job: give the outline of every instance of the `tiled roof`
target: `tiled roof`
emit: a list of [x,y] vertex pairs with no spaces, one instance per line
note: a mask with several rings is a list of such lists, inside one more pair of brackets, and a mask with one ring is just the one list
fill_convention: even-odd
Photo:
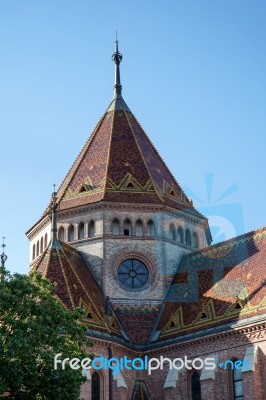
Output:
[[34,263],[33,268],[39,271],[42,275],[53,283],[55,288],[54,293],[63,303],[67,308],[72,309],[79,307],[83,307],[85,311],[85,315],[84,322],[89,329],[94,329],[114,334],[120,336],[120,332],[116,317],[113,312],[109,312],[110,317],[106,315],[106,304],[105,297],[92,274],[78,251],[71,246],[63,242],[56,240],[56,243],[50,244],[44,253]]
[[154,306],[150,307],[143,305],[139,306],[125,305],[113,305],[115,313],[124,329],[131,342],[135,344],[147,344],[153,328],[156,321],[158,317],[159,310],[159,306]]
[[83,205],[104,201],[163,204],[178,209],[188,208],[194,210],[191,202],[186,196],[145,133],[140,125],[120,95],[116,95],[111,104],[99,122],[63,181],[57,192],[60,210],[67,209]]
[[183,259],[174,278],[165,300],[155,330],[161,332],[159,340],[170,338],[237,320],[262,314],[266,312],[266,228],[260,229],[238,237],[186,255]]
[[131,400],[151,400],[151,398],[145,382],[146,381],[142,380],[139,379],[135,381],[135,386],[134,384],[133,392],[131,398]]

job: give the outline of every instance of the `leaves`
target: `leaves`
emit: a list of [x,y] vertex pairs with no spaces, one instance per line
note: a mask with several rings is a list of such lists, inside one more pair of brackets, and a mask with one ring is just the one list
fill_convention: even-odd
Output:
[[72,370],[67,364],[65,370],[54,370],[54,355],[62,353],[61,359],[68,357],[70,359],[76,357],[80,359],[89,356],[84,350],[91,346],[91,342],[86,338],[86,329],[82,324],[81,319],[83,315],[82,309],[70,311],[65,308],[57,297],[53,296],[53,285],[36,272],[26,275],[15,274],[11,275],[2,268],[1,273],[3,278],[0,282],[0,393],[9,392],[9,399],[24,400],[54,400],[69,399],[74,400],[79,398],[81,384],[84,380],[81,370]]

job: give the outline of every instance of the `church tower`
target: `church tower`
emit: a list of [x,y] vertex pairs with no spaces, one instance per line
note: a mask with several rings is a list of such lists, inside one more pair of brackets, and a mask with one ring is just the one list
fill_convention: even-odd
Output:
[[[171,282],[183,255],[192,251],[208,246],[211,240],[207,219],[197,211],[167,167],[141,126],[122,97],[122,87],[120,79],[120,65],[122,58],[116,40],[114,53],[112,57],[115,65],[115,79],[113,99],[67,174],[57,192],[57,221],[58,237],[61,242],[67,242],[81,254],[88,268],[113,306],[119,308],[122,303],[155,306],[160,305]],[[51,238],[51,219],[48,207],[41,218],[27,233],[30,243],[30,265],[34,263],[47,246]]]
[[[84,321],[88,337],[92,339],[94,356],[118,360],[125,356],[130,360],[166,357],[168,364],[153,370],[151,374],[139,368],[123,368],[114,376],[110,370],[95,368],[88,372],[87,380],[81,387],[81,398],[89,400],[135,400],[142,399],[147,400],[243,398],[265,398],[266,388],[261,372],[265,366],[266,342],[266,287],[265,283],[266,227],[211,246],[211,237],[207,219],[197,211],[167,167],[141,126],[123,99],[120,77],[121,56],[117,40],[113,58],[115,66],[115,82],[113,99],[79,154],[42,216],[27,233],[30,243],[30,267],[38,271],[54,284],[54,293],[69,310],[81,306],[84,310]],[[219,369],[192,366],[194,371],[169,367],[171,360],[182,360],[186,357],[189,362],[212,358]],[[249,365],[237,373],[224,369],[225,360],[240,363],[244,356]]]

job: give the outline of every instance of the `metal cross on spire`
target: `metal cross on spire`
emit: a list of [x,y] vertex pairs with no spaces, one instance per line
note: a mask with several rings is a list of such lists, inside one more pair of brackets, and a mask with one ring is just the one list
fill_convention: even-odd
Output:
[[116,32],[115,51],[112,56],[112,60],[114,61],[115,65],[115,77],[114,94],[117,95],[121,95],[122,90],[122,86],[120,80],[120,70],[119,65],[123,58],[122,54],[120,54],[118,49],[117,30]]

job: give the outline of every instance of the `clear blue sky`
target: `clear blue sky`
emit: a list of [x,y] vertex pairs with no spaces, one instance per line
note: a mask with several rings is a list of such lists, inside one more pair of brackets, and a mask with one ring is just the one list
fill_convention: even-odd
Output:
[[208,215],[216,215],[217,225],[229,222],[228,233],[240,233],[266,225],[265,201],[266,193],[265,181],[266,87],[266,1],[225,0],[221,1],[104,1],[60,0],[54,1],[0,0],[0,91],[1,173],[0,236],[6,236],[8,260],[7,266],[11,271],[28,272],[28,242],[25,233],[40,216],[49,201],[53,182],[60,184],[84,143],[112,98],[114,70],[111,58],[114,49],[115,29],[119,30],[120,50],[124,57],[121,68],[124,99],[138,119],[181,185],[192,198],[192,191],[199,199],[194,203]]

